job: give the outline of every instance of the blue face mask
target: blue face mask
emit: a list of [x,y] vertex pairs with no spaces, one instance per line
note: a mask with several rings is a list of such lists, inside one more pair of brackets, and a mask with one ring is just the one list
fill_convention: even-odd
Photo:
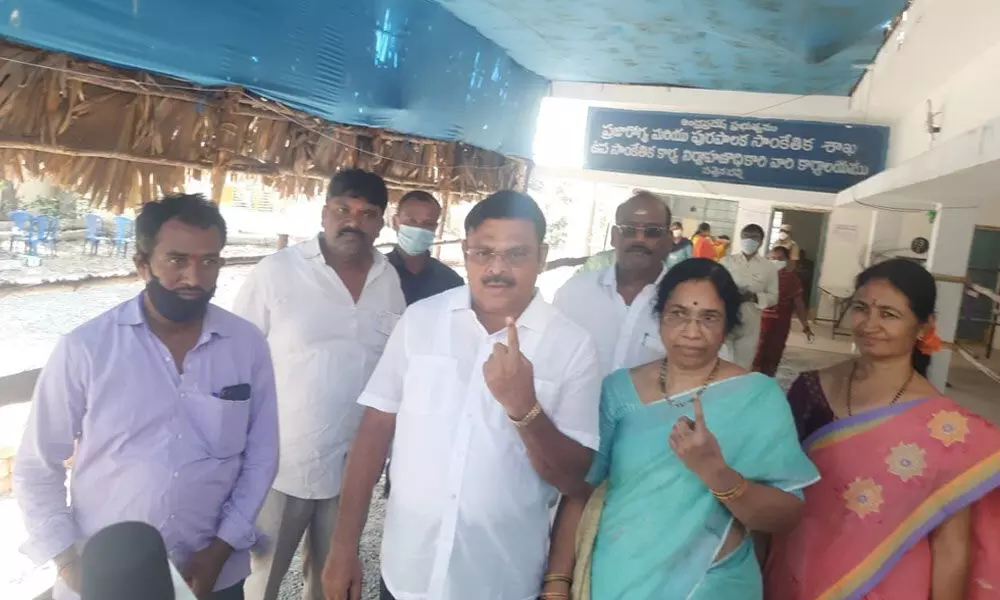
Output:
[[400,224],[397,234],[397,245],[403,252],[411,256],[416,256],[428,251],[434,242],[435,234],[434,232],[422,228]]

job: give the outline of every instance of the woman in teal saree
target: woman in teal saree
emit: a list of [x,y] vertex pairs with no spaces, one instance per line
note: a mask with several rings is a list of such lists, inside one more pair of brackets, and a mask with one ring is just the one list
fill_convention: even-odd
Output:
[[726,269],[708,259],[691,259],[676,266],[662,279],[656,309],[661,317],[661,333],[670,359],[611,374],[604,383],[601,401],[601,442],[587,481],[597,492],[563,499],[555,525],[542,599],[568,599],[581,600],[754,600],[762,598],[761,576],[748,532],[774,533],[794,528],[802,511],[801,489],[818,480],[818,472],[800,448],[794,422],[783,393],[775,381],[717,358],[728,331],[737,326],[741,294]]

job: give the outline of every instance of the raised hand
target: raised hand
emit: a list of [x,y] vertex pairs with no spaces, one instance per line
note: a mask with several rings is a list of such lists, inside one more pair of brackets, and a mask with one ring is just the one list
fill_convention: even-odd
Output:
[[725,460],[717,440],[706,425],[700,395],[696,395],[692,403],[695,417],[694,421],[685,416],[678,419],[671,431],[669,438],[669,444],[671,448],[689,470],[699,477],[705,483],[711,482],[720,471],[726,468]]
[[506,321],[507,337],[507,345],[499,343],[495,344],[492,353],[483,366],[483,373],[487,387],[512,419],[520,420],[533,408],[536,401],[534,386],[533,366],[521,352],[516,324],[513,318],[508,317]]

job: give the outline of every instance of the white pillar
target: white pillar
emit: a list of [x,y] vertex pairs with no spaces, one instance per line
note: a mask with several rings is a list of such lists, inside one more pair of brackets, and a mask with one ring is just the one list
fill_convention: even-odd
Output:
[[[944,208],[937,204],[937,212],[933,227],[927,268],[932,274],[959,277],[966,276],[978,209],[972,208]],[[936,313],[938,334],[945,343],[954,341],[960,315],[964,289],[961,283],[938,280],[937,285],[937,298]],[[945,349],[933,355],[928,377],[934,385],[944,392],[953,351]]]
[[902,212],[874,211],[871,230],[870,230],[865,261],[866,268],[876,262],[875,257],[880,254],[891,250],[895,250],[898,245],[902,224]]

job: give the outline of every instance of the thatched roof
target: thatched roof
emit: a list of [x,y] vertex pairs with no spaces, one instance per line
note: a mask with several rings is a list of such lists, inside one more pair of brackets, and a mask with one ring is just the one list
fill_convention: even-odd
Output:
[[120,210],[182,187],[188,175],[211,177],[216,201],[220,198],[227,173],[261,177],[285,196],[297,193],[316,194],[337,169],[356,166],[380,173],[394,191],[418,188],[450,194],[478,195],[502,188],[523,189],[528,173],[529,162],[458,143],[415,138],[376,129],[333,124],[253,95],[240,88],[208,89],[174,79],[109,66],[0,40],[0,155],[7,179],[21,180],[29,175],[45,175],[55,184],[90,197],[96,205]]

